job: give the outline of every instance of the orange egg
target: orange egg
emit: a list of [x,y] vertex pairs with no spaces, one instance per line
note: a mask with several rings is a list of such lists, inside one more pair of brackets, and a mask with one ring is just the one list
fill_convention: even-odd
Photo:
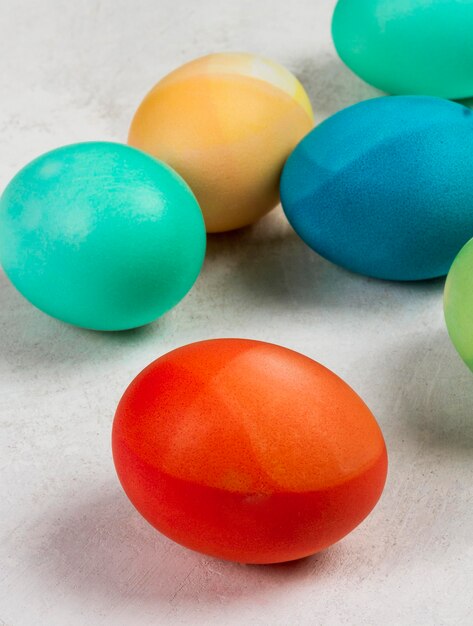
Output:
[[323,550],[350,532],[369,514],[381,495],[386,480],[387,456],[383,436],[371,412],[355,392],[334,373],[307,357],[283,347],[257,341],[238,339],[217,339],[184,346],[161,357],[141,372],[127,389],[119,404],[114,421],[112,438],[114,462],[123,488],[139,512],[162,533],[185,546],[209,555],[244,563],[268,563],[292,560]]
[[299,81],[286,69],[273,61],[249,54],[237,53],[220,53],[202,57],[184,65],[163,78],[146,96],[136,112],[129,131],[128,144],[147,152],[171,165],[190,185],[200,203],[208,232],[225,231],[241,227],[256,221],[279,202],[279,180],[284,163],[296,144],[313,128],[313,115],[308,96]]

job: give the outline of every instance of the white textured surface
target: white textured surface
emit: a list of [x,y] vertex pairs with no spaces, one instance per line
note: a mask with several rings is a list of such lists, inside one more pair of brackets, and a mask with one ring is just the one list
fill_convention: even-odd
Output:
[[[0,273],[0,363],[1,471],[0,624],[11,626],[149,626],[159,624],[226,625],[456,625],[473,623],[472,477],[473,473],[473,378],[451,347],[444,327],[441,304],[443,280],[407,285],[378,282],[349,274],[320,259],[298,240],[277,210],[251,230],[210,239],[205,270],[191,294],[164,319],[142,330],[120,334],[98,334],[69,327],[44,316],[21,298]],[[125,386],[142,367],[162,353],[187,342],[217,336],[243,336],[276,342],[303,352],[331,367],[358,391],[374,411],[384,431],[390,454],[390,473],[384,497],[369,519],[337,546],[317,556],[284,566],[249,567],[222,562],[187,551],[159,535],[140,518],[123,494],[116,479],[110,453],[110,429],[115,406]],[[0,182],[3,186],[20,166],[47,149],[80,140],[101,139],[124,140],[131,115],[143,95],[161,75],[194,56],[218,50],[250,50],[275,58],[294,70],[308,87],[319,119],[376,92],[351,75],[336,58],[329,38],[333,0],[234,0],[228,3],[215,0],[119,0],[66,2],[59,0],[1,0],[0,53]]]

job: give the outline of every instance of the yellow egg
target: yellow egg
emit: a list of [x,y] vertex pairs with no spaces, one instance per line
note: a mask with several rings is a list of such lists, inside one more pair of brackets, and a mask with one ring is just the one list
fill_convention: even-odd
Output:
[[279,180],[284,163],[295,146],[313,127],[313,115],[309,98],[299,81],[285,68],[274,62],[251,54],[235,53],[221,53],[206,56],[187,63],[162,79],[147,95],[139,107],[132,122],[128,140],[129,144],[165,161],[179,172],[192,188],[202,209],[208,232],[220,232],[239,228],[254,222],[274,207],[279,202]]

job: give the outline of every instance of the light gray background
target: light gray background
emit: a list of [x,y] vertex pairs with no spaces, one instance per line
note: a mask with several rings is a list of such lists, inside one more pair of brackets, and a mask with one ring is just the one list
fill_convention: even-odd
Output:
[[[472,583],[473,376],[462,363],[448,340],[442,316],[442,280],[413,284],[391,284],[353,275],[321,259],[298,240],[278,209],[250,230],[210,238],[204,270],[191,294],[165,318],[141,330],[119,334],[102,334],[75,329],[49,318],[25,302],[0,273],[0,363],[1,471],[0,624],[11,626],[203,624],[450,625],[473,623]],[[369,404],[383,428],[390,454],[390,473],[383,499],[369,519],[338,545],[315,557],[285,565],[260,567],[224,563],[189,551],[160,536],[140,518],[119,488],[110,454],[110,430],[115,407],[127,383],[149,362],[168,350],[192,341],[219,336],[249,337],[280,343],[318,359],[347,380]],[[378,93],[351,74],[337,59],[330,40],[330,21],[334,0],[202,0],[0,1],[0,182],[3,186],[18,168],[42,152],[68,142],[99,139],[125,141],[130,118],[145,92],[163,75],[186,60],[211,51],[250,50],[277,59],[297,73],[309,91],[318,119]]]

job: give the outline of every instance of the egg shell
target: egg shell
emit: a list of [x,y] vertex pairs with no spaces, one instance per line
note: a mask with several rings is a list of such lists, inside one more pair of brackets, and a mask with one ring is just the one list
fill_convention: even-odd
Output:
[[281,181],[281,202],[290,223],[305,242],[322,256],[353,271],[379,278],[399,280],[428,279],[446,274],[456,254],[473,233],[473,112],[460,104],[432,97],[400,96],[372,99],[342,110],[314,129],[297,147],[286,162]]
[[444,293],[444,310],[447,327],[451,339],[458,352],[469,368],[473,371],[473,238],[464,246],[455,259],[447,277]]
[[285,68],[274,62],[251,54],[235,53],[221,53],[206,56],[187,63],[164,78],[150,91],[138,108],[130,127],[128,143],[147,152],[168,163],[182,175],[192,188],[202,209],[208,232],[215,232],[235,229],[252,223],[274,207],[279,201],[279,178],[286,158],[297,143],[313,126],[313,115],[308,97],[299,81]]
[[96,330],[119,330],[133,328],[151,322],[176,304],[188,291],[199,274],[205,251],[205,227],[198,203],[186,183],[166,165],[144,153],[124,145],[105,142],[95,142],[66,146],[45,154],[31,162],[13,178],[0,199],[0,260],[11,282],[32,304],[52,316],[75,325]]
[[454,99],[466,98],[473,95],[473,3],[469,0],[339,0],[333,16],[332,30],[335,46],[341,58],[350,69],[370,84],[392,94],[412,94],[437,96]]
[[282,347],[257,341],[238,339],[218,339],[187,345],[162,356],[137,376],[122,397],[115,416],[112,439],[115,466],[123,488],[139,512],[162,533],[189,548],[225,559],[248,563],[269,563],[296,559],[322,550],[342,538],[365,518],[379,499],[386,479],[387,457],[383,436],[371,412],[354,391],[331,371],[307,357]]

